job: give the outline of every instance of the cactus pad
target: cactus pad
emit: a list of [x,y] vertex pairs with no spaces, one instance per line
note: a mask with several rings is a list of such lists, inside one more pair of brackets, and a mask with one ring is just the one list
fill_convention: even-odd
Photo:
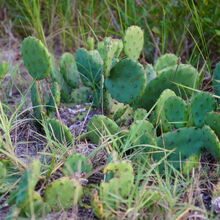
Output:
[[141,120],[145,120],[147,118],[147,114],[148,114],[146,110],[141,108],[139,108],[135,110],[134,115],[134,121]]
[[1,62],[0,65],[0,80],[4,78],[6,74],[9,70],[9,63],[5,62]]
[[47,49],[40,40],[37,39],[33,37],[28,37],[23,40],[22,45],[22,55],[24,63],[27,69],[30,74],[34,79],[39,80],[43,79],[47,77],[51,71],[52,65],[51,57]]
[[78,71],[76,63],[73,55],[69,53],[64,53],[61,58],[60,65],[60,71],[68,85],[73,88],[75,88],[79,87],[80,83],[80,75]]
[[147,76],[147,83],[148,83],[152,80],[157,77],[156,71],[155,71],[153,66],[151,64],[147,64],[145,68],[145,69]]
[[197,94],[192,98],[191,105],[191,110],[192,118],[193,122],[196,127],[203,127],[206,114],[206,113],[214,111],[216,106],[215,100],[211,94],[203,92]]
[[143,48],[144,42],[144,33],[141,29],[140,27],[136,26],[131,26],[126,30],[124,38],[124,51],[127,57],[131,59],[137,60],[138,59]]
[[171,96],[173,97],[169,97],[164,104],[164,110],[166,119],[170,122],[172,127],[176,128],[180,128],[185,126],[187,122],[189,117],[188,110],[187,106],[185,102],[182,98],[175,96]]
[[[214,79],[213,81],[214,91],[217,96],[220,96],[220,63],[219,61],[216,65],[215,69],[214,70]],[[218,98],[218,103],[220,103],[220,98]]]
[[76,205],[81,197],[82,197],[82,187],[78,181],[74,179],[72,179],[68,177],[63,177],[54,181],[46,187],[44,197],[45,202],[51,207],[51,209],[55,211],[66,210]]
[[[201,128],[191,127],[183,128],[170,132],[166,133],[161,137],[157,138],[157,144],[158,146],[167,150],[175,150],[168,157],[168,161],[173,164],[175,168],[179,169],[182,165],[181,164],[188,159],[193,155],[199,155],[205,149],[218,159],[220,159],[220,145],[219,141],[217,137],[211,129],[207,126]],[[153,155],[154,159],[158,160],[165,156],[167,153],[154,153]]]
[[171,66],[179,64],[178,63],[178,57],[176,55],[172,54],[171,54],[167,53],[169,54],[165,54],[158,58],[158,59],[155,65],[155,69],[157,73],[162,70],[166,68]]
[[141,94],[145,87],[146,83],[146,75],[145,75],[143,67],[137,62],[129,59],[124,59],[115,65],[111,70],[109,78],[106,79],[105,84],[112,97],[113,98],[120,102],[124,103],[128,103],[128,104],[132,102]]
[[92,94],[93,94],[92,90],[88,87],[83,87],[85,86],[78,88],[74,90],[71,94],[71,101],[75,104],[81,104],[91,102],[92,98]]
[[205,124],[209,126],[210,126],[210,127],[215,133],[218,137],[220,140],[220,113],[218,112],[209,112],[208,114],[207,112],[205,119]]
[[117,124],[113,121],[105,116],[101,115],[96,115],[90,120],[87,126],[88,132],[88,136],[94,144],[99,144],[100,141],[103,136],[109,135],[113,135],[119,132],[120,130]]
[[52,119],[47,119],[46,123],[48,127],[48,130],[51,136],[54,140],[59,142],[62,143],[66,143],[68,145],[72,144],[74,140],[73,136],[68,128],[68,127],[58,120]]
[[66,160],[64,164],[64,173],[69,176],[73,176],[76,173],[82,172],[86,173],[91,172],[93,167],[92,164],[84,155],[80,154],[74,154],[70,156],[66,159]]
[[[156,102],[160,95],[165,89],[169,89],[173,90],[176,94],[178,96],[180,96],[185,99],[189,98],[193,93],[194,92],[190,89],[186,88],[187,87],[192,88],[197,88],[198,75],[198,71],[193,67],[189,65],[184,64],[180,64],[180,65],[164,69],[160,75],[148,83],[143,93],[133,104],[134,107],[140,107],[145,108],[149,111]],[[181,86],[182,85],[186,87]]]
[[97,83],[99,85],[101,80],[101,76],[103,68],[102,61],[101,57],[99,58],[94,54],[89,53],[86,49],[82,48],[76,51],[76,56],[75,58],[78,70],[80,72],[83,83],[87,86],[93,86]]

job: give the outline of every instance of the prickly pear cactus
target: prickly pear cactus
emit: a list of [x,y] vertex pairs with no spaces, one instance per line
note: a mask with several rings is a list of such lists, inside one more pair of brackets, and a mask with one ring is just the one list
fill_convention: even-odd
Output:
[[60,71],[64,78],[66,82],[70,87],[75,88],[79,87],[80,83],[80,75],[78,71],[74,56],[72,54],[68,53],[64,53],[61,58],[60,65]]
[[6,74],[9,70],[9,63],[5,62],[1,62],[0,65],[0,80],[2,80],[5,76]]
[[131,125],[129,135],[129,140],[132,146],[143,144],[156,145],[156,139],[155,141],[156,133],[154,127],[149,121],[137,120]]
[[33,82],[33,84],[31,88],[31,98],[32,104],[34,115],[35,118],[39,121],[41,121],[43,117],[44,110],[38,88],[38,84],[37,82]]
[[87,40],[87,46],[88,50],[94,50],[95,46],[95,41],[93,37],[88,37]]
[[147,64],[145,68],[146,73],[147,77],[147,83],[148,83],[152,80],[157,77],[157,76],[156,72],[154,68],[151,64]]
[[27,170],[23,175],[21,179],[21,181],[18,187],[15,191],[11,193],[9,200],[9,204],[13,204],[15,203],[18,208],[24,208],[26,201],[31,201],[33,197],[35,187],[40,177],[40,174],[41,164],[39,160],[34,160],[30,166]]
[[192,88],[197,88],[198,86],[198,71],[193,67],[189,65],[184,64],[180,64],[180,65],[169,67],[171,68],[165,68],[158,77],[157,77],[149,82],[146,87],[142,95],[138,98],[135,102],[131,105],[137,108],[141,107],[146,109],[149,110],[151,109],[158,99],[160,95],[165,89],[169,89],[173,90],[176,94],[176,95],[181,97],[185,99],[189,98],[193,94],[192,90],[187,88],[187,87]]
[[132,166],[130,162],[126,161],[117,161],[110,163],[106,166],[104,170],[104,174],[108,174],[109,172],[113,172],[112,178],[108,179],[108,182],[102,182],[100,185],[99,193],[94,193],[94,195],[92,205],[97,216],[103,219],[114,219],[116,213],[111,211],[113,210],[117,210],[117,208],[121,206],[120,205],[121,201],[127,197],[131,191],[132,188],[134,184],[134,175]]
[[153,122],[155,125],[155,126],[159,125],[159,127],[162,127],[163,131],[166,132],[170,130],[171,128],[171,126],[168,121],[166,117],[165,112],[164,105],[165,103],[170,97],[175,96],[176,96],[175,92],[169,89],[165,89],[161,94],[157,102],[156,108],[153,117]]
[[66,159],[66,160],[64,164],[64,171],[65,175],[72,176],[76,173],[86,173],[91,172],[93,167],[91,161],[84,156],[85,155],[79,154],[74,154],[70,156]]
[[139,108],[135,110],[134,115],[134,121],[141,120],[146,120],[148,114],[146,110],[141,108]]
[[139,57],[144,45],[144,33],[140,27],[136,26],[131,26],[126,30],[124,38],[124,51],[127,57],[131,59],[137,60]]
[[61,105],[60,104],[61,95],[60,92],[60,87],[58,83],[54,81],[52,83],[52,87],[50,96],[47,106],[47,113],[49,114],[55,111],[57,106]]
[[87,50],[83,48],[76,50],[76,56],[75,58],[78,70],[80,73],[81,78],[84,84],[84,85],[92,87],[95,85],[98,87],[100,86],[101,79],[103,68],[103,66],[102,59],[97,57],[97,55],[92,54],[87,51]]
[[218,137],[220,140],[220,113],[218,112],[210,112],[206,114],[205,119],[205,124],[209,126],[210,126],[210,127],[215,133]]
[[135,61],[128,59],[124,59],[116,64],[111,70],[110,72],[110,76],[105,80],[105,85],[106,87],[110,93],[113,99],[115,99],[120,102],[125,103],[131,103],[140,95],[141,95],[146,85],[146,76],[143,69],[142,65]]
[[55,211],[66,210],[76,205],[79,201],[82,196],[82,187],[79,182],[75,179],[67,177],[63,177],[61,178],[56,180],[51,183],[46,187],[44,197],[44,201],[49,205],[51,209]]
[[165,116],[168,121],[172,127],[176,128],[180,128],[186,126],[187,122],[189,118],[189,113],[188,108],[185,102],[182,98],[175,96],[171,96],[166,100],[164,104],[164,108]]
[[67,145],[71,145],[73,143],[74,139],[74,138],[67,126],[62,123],[61,121],[53,119],[47,119],[46,122],[46,126],[47,124],[49,134],[54,140],[59,142],[62,143],[66,143]]
[[215,110],[216,106],[215,100],[211,94],[203,92],[197,94],[192,98],[191,105],[191,113],[193,122],[196,127],[203,127],[206,114],[206,113],[211,112]]
[[159,57],[154,67],[157,73],[160,73],[160,71],[168,67],[173,66],[178,64],[178,57],[176,55],[168,53],[169,54],[165,54]]
[[82,86],[82,87],[76,89],[71,93],[71,97],[72,103],[76,104],[80,104],[87,103],[92,101],[92,97],[93,91],[92,92],[91,88]]
[[[214,81],[213,79],[214,93],[218,96],[220,96],[220,62],[218,62],[215,67],[214,72]],[[216,99],[218,100],[218,103],[220,103],[220,98]]]
[[33,194],[31,200],[30,198],[26,201],[24,201],[23,206],[21,210],[21,214],[26,214],[24,215],[30,218],[34,215],[36,217],[40,217],[42,215],[44,216],[50,212],[50,208],[48,204],[44,202],[42,198],[39,193],[35,191]]
[[[174,150],[167,158],[170,163],[177,169],[180,169],[183,165],[185,161],[189,159],[193,155],[199,155],[204,149],[212,154],[215,158],[220,159],[220,144],[218,138],[209,126],[204,126],[203,128],[189,127],[181,128],[177,130],[163,134],[163,136],[157,138],[157,144],[161,149],[168,150]],[[162,152],[153,154],[153,158],[157,161],[169,153],[170,152]]]
[[183,165],[182,168],[182,174],[185,175],[192,173],[192,170],[198,168],[200,164],[200,155],[191,155],[190,157],[185,160]]
[[120,130],[120,129],[116,123],[110,119],[103,115],[96,115],[90,120],[87,126],[88,134],[89,139],[95,144],[99,144],[101,140],[104,136],[114,135],[118,133]]
[[23,40],[22,45],[22,50],[21,48],[23,60],[26,67],[31,76],[36,80],[40,80],[45,78],[48,76],[51,71],[51,67],[52,63],[50,54],[47,49],[40,40],[37,39],[33,37],[28,37]]

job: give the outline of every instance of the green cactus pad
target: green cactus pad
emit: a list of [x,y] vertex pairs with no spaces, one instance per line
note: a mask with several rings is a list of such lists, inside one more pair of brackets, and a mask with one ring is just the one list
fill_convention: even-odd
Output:
[[0,80],[4,78],[6,74],[9,70],[9,63],[5,62],[1,62],[0,65]]
[[87,46],[88,50],[94,50],[95,46],[95,41],[93,37],[88,37],[87,40]]
[[32,104],[34,115],[34,117],[38,120],[42,120],[43,117],[42,117],[44,110],[43,112],[43,107],[41,102],[42,102],[39,92],[38,87],[38,83],[36,82],[34,82],[31,88],[31,98]]
[[[35,191],[32,195],[32,198],[30,198],[26,201],[24,201],[23,206],[21,210],[21,213],[24,213],[27,217],[31,218],[32,216],[32,215],[34,212],[35,217],[40,217],[41,215],[45,215],[49,213],[50,212],[50,208],[48,204],[44,203],[42,198],[39,193]],[[31,204],[33,208],[33,212],[32,214],[31,209]]]
[[33,195],[35,187],[40,178],[40,174],[41,164],[39,160],[34,160],[28,169],[23,175],[20,183],[17,190],[14,195],[16,198],[16,205],[21,208],[22,208],[25,203],[26,200],[27,202],[30,198],[30,194]]
[[103,136],[109,135],[113,135],[119,132],[120,130],[120,129],[116,123],[110,119],[105,116],[101,115],[96,115],[90,120],[87,126],[88,132],[89,132],[88,135],[89,139],[95,144],[99,144],[100,141]]
[[68,85],[73,88],[75,88],[79,87],[80,83],[80,75],[78,71],[74,56],[72,54],[68,53],[64,53],[61,58],[60,65],[60,71],[63,76],[63,77]]
[[71,94],[71,102],[75,103],[76,104],[81,104],[91,102],[92,98],[93,91],[88,87],[83,87],[85,86],[78,88],[74,90]]
[[78,181],[74,179],[72,179],[68,177],[63,177],[54,181],[46,187],[44,197],[44,201],[49,205],[51,209],[55,211],[66,210],[76,205],[79,201],[82,196],[82,187]]
[[180,128],[186,126],[186,124],[188,120],[189,117],[188,108],[185,102],[182,98],[175,96],[171,97],[169,97],[164,104],[164,108],[165,116],[169,123],[171,123],[171,126],[175,128]]
[[[215,67],[214,72],[214,81],[213,79],[214,92],[216,95],[220,97],[220,62],[218,62]],[[216,99],[218,100],[218,103],[220,103],[220,98]]]
[[91,172],[93,167],[92,164],[84,155],[80,154],[74,154],[70,156],[66,159],[66,160],[64,164],[64,171],[65,175],[72,176],[76,173],[82,172],[85,173]]
[[116,217],[112,211],[112,210],[116,210],[119,206],[118,206],[121,200],[122,199],[126,199],[129,195],[133,186],[134,179],[134,175],[132,166],[130,162],[126,161],[116,161],[108,164],[104,170],[105,177],[110,176],[107,174],[112,173],[111,178],[107,178],[108,182],[102,182],[100,185],[100,189],[98,194],[95,194],[92,203],[93,208],[95,213],[99,218],[104,219],[115,219],[115,216]]
[[156,141],[154,137],[156,136],[156,133],[154,128],[152,124],[148,121],[138,120],[139,121],[135,121],[131,126],[129,134],[131,144],[134,146],[135,145],[145,144],[156,145]]
[[156,71],[155,71],[153,66],[151,64],[147,64],[145,68],[146,73],[147,77],[147,83],[148,83],[152,80],[157,77]]
[[103,70],[102,59],[97,57],[98,56],[93,54],[93,55],[83,48],[76,50],[76,56],[75,58],[78,70],[80,72],[83,83],[87,86],[92,86],[95,84],[100,84],[102,72]]
[[158,59],[154,67],[157,73],[164,69],[168,67],[173,66],[178,64],[178,57],[176,55],[172,54],[168,54],[170,53],[166,54],[165,54],[158,58]]
[[[202,128],[191,127],[181,128],[177,130],[163,134],[163,136],[157,138],[157,145],[161,148],[168,150],[173,150],[175,151],[168,156],[168,161],[173,164],[174,167],[178,169],[182,166],[181,164],[188,159],[193,155],[199,155],[204,149],[212,154],[215,158],[220,159],[220,145],[219,141],[217,137],[211,129],[207,126],[206,126]],[[160,153],[153,153],[153,159],[158,160],[165,156],[169,152],[162,152]]]
[[139,108],[135,110],[134,115],[134,121],[141,120],[145,120],[147,118],[147,114],[148,114],[146,110],[141,108]]
[[160,75],[148,83],[142,95],[136,100],[135,101],[132,106],[136,107],[136,108],[140,107],[145,108],[148,110],[150,110],[156,102],[160,95],[165,89],[170,89],[172,90],[177,94],[175,95],[180,96],[185,99],[189,98],[193,93],[194,92],[190,89],[186,88],[186,87],[193,88],[197,88],[198,80],[198,72],[195,68],[190,65],[182,64],[179,65],[164,69]]
[[134,115],[134,111],[133,108],[132,108],[129,106],[127,106],[125,111],[124,114],[122,114],[120,118],[118,118],[115,122],[120,126],[128,126],[132,123]]
[[192,118],[193,122],[196,127],[201,127],[204,125],[204,121],[206,116],[206,113],[211,112],[215,110],[216,106],[215,100],[211,94],[203,92],[197,94],[192,98],[191,105],[191,110]]
[[144,89],[146,85],[146,75],[145,75],[143,67],[137,62],[129,59],[124,59],[115,65],[111,70],[109,78],[106,79],[105,84],[112,97],[113,98],[120,102],[124,103],[128,103],[128,104],[132,102],[141,94]]
[[138,59],[143,48],[144,42],[144,33],[140,27],[136,26],[131,26],[126,30],[124,38],[124,51],[127,57],[131,59],[137,60]]
[[47,77],[51,71],[52,65],[51,57],[47,49],[40,40],[37,39],[33,37],[28,37],[23,40],[22,45],[22,55],[24,63],[27,69],[30,74],[34,79],[39,80],[43,79]]
[[50,113],[55,111],[57,105],[57,108],[60,104],[60,101],[61,97],[59,84],[58,83],[53,81],[52,83],[52,87],[50,96],[47,106],[47,113],[50,114]]
[[206,114],[205,119],[205,124],[209,126],[210,126],[210,127],[215,133],[218,137],[220,140],[220,113],[218,112],[210,112]]
[[171,127],[167,119],[166,120],[164,105],[165,103],[170,97],[175,96],[176,96],[175,92],[169,89],[165,89],[161,94],[157,102],[156,108],[153,116],[154,120],[154,122],[155,126],[160,125],[162,126],[163,131],[166,132],[170,130],[171,128]]
[[72,144],[74,140],[74,138],[67,126],[60,121],[58,120],[52,119],[48,119],[47,118],[46,123],[48,127],[48,130],[51,136],[54,140],[59,142],[62,143],[66,143],[68,145]]
[[183,165],[182,167],[182,171],[183,175],[186,175],[192,172],[192,170],[199,167],[200,161],[200,155],[192,155],[187,159],[185,160]]

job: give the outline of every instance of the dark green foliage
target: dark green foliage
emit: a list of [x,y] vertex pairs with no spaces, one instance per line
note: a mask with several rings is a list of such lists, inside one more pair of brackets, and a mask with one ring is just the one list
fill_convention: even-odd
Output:
[[56,180],[51,183],[46,187],[44,196],[44,200],[50,207],[53,211],[67,210],[68,209],[76,205],[81,197],[82,197],[82,187],[79,182],[75,179],[67,177],[63,177],[61,178]]
[[92,98],[93,98],[92,95],[93,94],[92,90],[88,87],[86,87],[82,86],[82,87],[75,89],[74,90],[71,94],[71,102],[73,102],[75,104],[81,104],[91,102]]
[[61,143],[66,143],[68,145],[72,144],[74,140],[74,138],[67,126],[63,124],[63,123],[58,120],[52,119],[47,119],[46,121],[46,125],[47,123],[49,133],[53,140],[57,141]]
[[216,106],[215,100],[211,94],[203,92],[197,94],[192,98],[191,105],[191,110],[192,118],[193,122],[196,127],[201,127],[204,125],[204,121],[207,113],[215,110]]
[[[173,90],[176,94],[178,96],[180,96],[185,99],[189,98],[193,93],[194,92],[190,89],[185,88],[181,87],[181,85],[192,88],[197,88],[198,72],[195,68],[189,65],[183,64],[164,69],[159,76],[149,82],[146,87],[144,91],[143,95],[140,96],[133,104],[134,107],[140,107],[145,108],[149,111],[156,102],[160,95],[165,89],[169,89]],[[173,83],[181,84],[179,86]]]
[[215,133],[218,137],[220,140],[220,113],[218,112],[210,112],[206,114],[205,119],[205,124],[207,124]]
[[[216,65],[215,69],[214,70],[214,79],[213,81],[214,91],[217,96],[220,96],[220,63],[219,61]],[[216,99],[218,100],[218,103],[220,103],[220,98]]]
[[63,76],[63,77],[68,85],[73,88],[75,88],[79,87],[80,83],[80,75],[78,71],[74,56],[72,54],[68,53],[64,53],[61,58],[60,65],[60,71]]
[[30,74],[35,80],[39,80],[43,79],[47,77],[51,71],[51,66],[52,64],[51,57],[47,49],[40,40],[37,39],[33,37],[28,37],[23,40],[22,45],[22,55],[24,63]]
[[140,27],[136,26],[131,26],[126,30],[124,38],[124,51],[127,57],[131,59],[137,60],[139,57],[144,45],[144,33]]
[[92,164],[84,155],[80,154],[74,154],[70,156],[69,156],[66,160],[64,164],[64,173],[69,176],[73,176],[74,174],[81,173],[86,173],[91,172],[93,167]]
[[96,115],[90,120],[87,126],[88,132],[88,136],[92,142],[92,143],[97,144],[99,144],[103,136],[113,135],[117,134],[120,130],[120,129],[116,123],[110,119],[103,115]]
[[165,101],[164,106],[164,110],[166,119],[170,122],[172,127],[176,128],[180,128],[186,126],[189,116],[188,108],[185,102],[182,98],[175,96],[171,96]]
[[168,67],[177,65],[178,63],[178,57],[176,55],[172,54],[165,54],[161,56],[160,56],[157,61],[155,65],[155,70],[157,73],[164,69]]
[[[174,150],[174,152],[170,154],[167,158],[170,163],[176,168],[178,169],[182,166],[181,164],[186,160],[193,155],[200,155],[201,152],[205,150],[211,153],[215,158],[220,159],[220,145],[219,141],[217,137],[211,129],[207,126],[201,128],[191,127],[181,128],[175,131],[170,132],[163,134],[163,136],[157,138],[157,145],[161,148],[165,150]],[[170,152],[162,152],[153,154],[153,158],[157,161],[169,153]]]
[[80,72],[82,81],[83,81],[84,85],[92,87],[97,86],[96,84],[100,85],[101,77],[103,68],[101,60],[101,58],[99,58],[93,54],[93,55],[83,48],[76,50],[76,56],[75,58],[78,70]]
[[106,79],[105,84],[106,87],[110,93],[112,97],[113,98],[120,102],[124,103],[128,103],[128,104],[132,102],[141,94],[144,89],[146,85],[146,76],[143,69],[142,65],[137,62],[130,59],[124,59],[116,64],[111,70],[109,78]]
[[33,84],[31,88],[31,97],[32,105],[34,113],[34,117],[38,120],[42,120],[43,108],[41,101],[42,102],[39,92],[38,87],[38,82],[33,82]]
[[6,74],[9,70],[9,63],[5,62],[1,62],[0,65],[0,80],[4,78]]

